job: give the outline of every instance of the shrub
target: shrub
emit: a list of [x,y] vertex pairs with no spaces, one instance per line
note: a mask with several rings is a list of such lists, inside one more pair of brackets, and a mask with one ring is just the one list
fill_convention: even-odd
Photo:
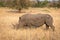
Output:
[[4,7],[4,5],[5,7],[4,2],[0,2],[0,7]]

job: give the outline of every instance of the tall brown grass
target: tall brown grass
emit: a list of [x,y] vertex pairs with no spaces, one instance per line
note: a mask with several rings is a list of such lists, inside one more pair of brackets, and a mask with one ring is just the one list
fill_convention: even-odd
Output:
[[[60,14],[60,9],[50,8],[31,8],[27,10],[23,10],[26,12],[24,13],[20,13],[10,12],[7,11],[13,11],[13,9],[5,8],[0,8],[0,40],[60,40],[60,18],[59,20],[60,15],[59,12]],[[34,14],[38,13],[42,13],[47,14],[45,13],[52,15],[53,19],[54,17],[54,23],[55,29],[54,33],[51,29],[51,27],[49,30],[45,30],[45,25],[42,26],[38,28],[34,29],[35,28],[29,29],[30,28],[26,29],[22,28],[24,29],[17,29],[19,30],[13,29],[12,22],[14,24],[18,23],[19,18],[18,20],[19,16],[25,15],[23,14],[27,14],[26,13],[34,13]]]

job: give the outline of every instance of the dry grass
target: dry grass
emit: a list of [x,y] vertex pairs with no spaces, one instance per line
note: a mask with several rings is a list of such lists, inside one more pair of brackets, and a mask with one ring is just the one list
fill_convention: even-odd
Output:
[[[60,17],[59,19],[60,15],[60,9],[50,8],[29,8],[28,10],[24,10],[23,9],[24,13],[19,13],[16,11],[14,10],[16,9],[12,10],[14,9],[4,8],[0,8],[0,40],[60,40]],[[52,16],[54,19],[54,25],[56,30],[54,32],[50,29],[46,31],[47,30],[43,30],[45,29],[45,25],[41,27],[35,29],[31,28],[33,29],[21,29],[17,30],[13,29],[12,23],[13,24],[18,23],[18,19],[20,15],[21,16],[27,13],[33,13],[34,14],[39,13],[48,14],[52,15]]]

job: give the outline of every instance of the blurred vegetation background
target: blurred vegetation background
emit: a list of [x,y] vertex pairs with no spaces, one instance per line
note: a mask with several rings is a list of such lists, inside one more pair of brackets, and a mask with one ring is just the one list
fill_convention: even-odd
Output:
[[60,0],[56,1],[54,0],[50,1],[46,0],[42,1],[38,0],[33,1],[29,0],[0,0],[0,7],[7,7],[14,8],[20,11],[19,12],[21,12],[21,10],[25,8],[26,9],[28,9],[28,7],[53,7],[60,8]]

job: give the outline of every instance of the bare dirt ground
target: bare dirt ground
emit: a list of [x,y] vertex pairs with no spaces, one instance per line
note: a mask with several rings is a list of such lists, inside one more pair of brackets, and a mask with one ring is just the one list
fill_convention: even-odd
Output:
[[[60,40],[60,9],[58,8],[30,8],[26,10],[25,9],[21,11],[24,11],[22,13],[18,13],[17,10],[8,8],[0,8],[0,40]],[[50,29],[46,31],[47,30],[43,30],[45,29],[45,25],[42,26],[38,28],[34,29],[33,28],[31,29],[19,29],[17,30],[13,29],[13,25],[11,24],[14,24],[18,23],[19,17],[27,13],[31,13],[35,14],[40,13],[45,14],[49,14],[53,17],[54,21],[55,31],[54,32]]]

